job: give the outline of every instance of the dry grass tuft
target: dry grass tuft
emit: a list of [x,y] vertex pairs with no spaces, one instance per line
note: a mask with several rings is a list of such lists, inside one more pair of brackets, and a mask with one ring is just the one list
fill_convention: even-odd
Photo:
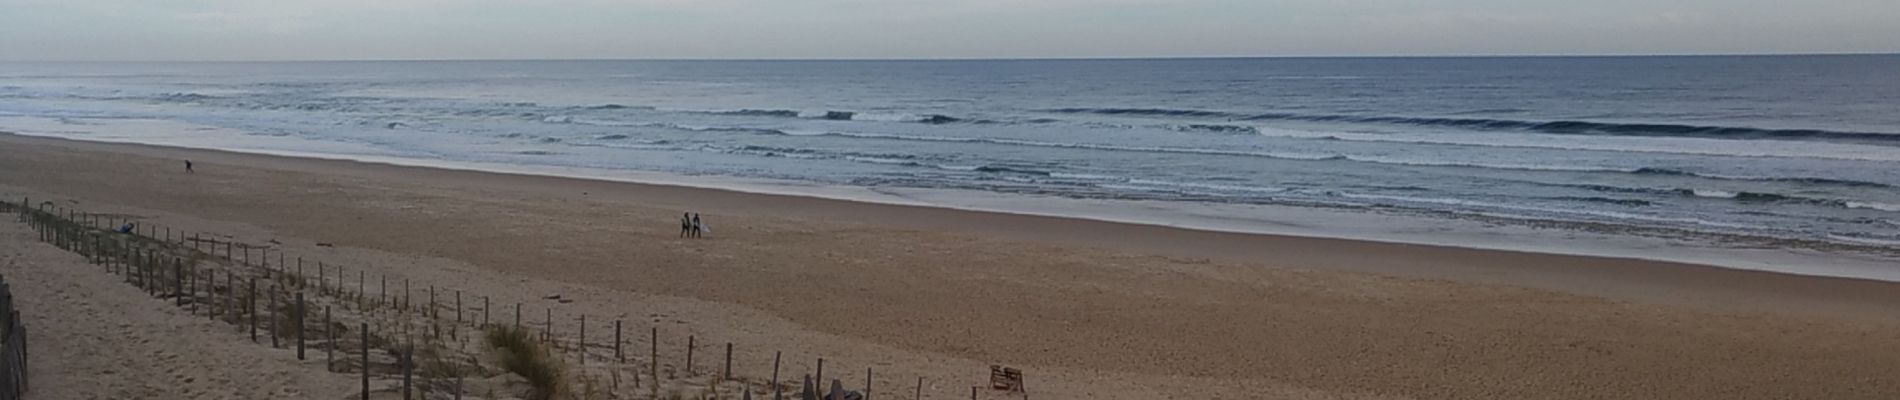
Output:
[[552,399],[558,391],[562,374],[558,361],[549,356],[547,350],[537,344],[533,334],[524,329],[513,327],[498,327],[488,331],[485,338],[487,344],[498,352],[502,369],[523,377],[535,391],[530,396],[536,400],[545,400]]

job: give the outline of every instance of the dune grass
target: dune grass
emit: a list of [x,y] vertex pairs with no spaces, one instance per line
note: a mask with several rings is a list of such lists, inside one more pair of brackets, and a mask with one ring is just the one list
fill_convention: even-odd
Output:
[[487,344],[497,352],[502,369],[523,377],[534,391],[531,395],[534,400],[551,400],[559,391],[562,372],[558,361],[549,356],[546,349],[538,345],[532,334],[524,329],[516,327],[497,327],[487,331],[485,338]]

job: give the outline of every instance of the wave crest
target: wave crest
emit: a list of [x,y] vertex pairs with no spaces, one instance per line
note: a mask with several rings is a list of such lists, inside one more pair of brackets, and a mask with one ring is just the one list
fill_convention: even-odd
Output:
[[1880,143],[1900,145],[1900,133],[1859,132],[1816,129],[1786,129],[1728,126],[1644,123],[1622,123],[1569,120],[1545,121],[1479,118],[1459,118],[1280,113],[1245,114],[1225,111],[1153,108],[1057,108],[1043,111],[1054,113],[1209,118],[1222,118],[1232,120],[1263,121],[1269,120],[1379,124],[1459,128],[1477,130],[1509,130],[1553,134],[1578,135],[1680,137],[1732,139],[1782,139],[1786,140],[1817,139]]

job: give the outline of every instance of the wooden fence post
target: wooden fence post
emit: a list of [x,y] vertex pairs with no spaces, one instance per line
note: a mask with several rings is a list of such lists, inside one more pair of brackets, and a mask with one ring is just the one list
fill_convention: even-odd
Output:
[[279,290],[282,286],[272,285],[270,288],[271,292],[267,301],[267,306],[271,312],[268,330],[271,338],[273,349],[280,348],[281,322],[279,321],[281,313],[276,308],[276,299],[280,296]]
[[413,343],[405,347],[400,361],[402,365],[403,379],[403,400],[412,400],[412,382],[413,360]]
[[658,375],[659,373],[658,367],[659,361],[657,354],[657,327],[652,327],[650,345],[651,345],[650,354],[651,369],[650,371],[653,375],[653,381],[656,391],[659,385]]
[[722,375],[722,380],[731,380],[732,370],[732,359],[733,343],[729,342],[726,345],[725,354],[724,371]]
[[782,396],[782,385],[779,380],[780,365],[782,356],[782,351],[775,351],[774,363],[772,375],[772,387],[774,394],[774,400],[781,400]]
[[175,282],[174,289],[175,301],[177,306],[183,306],[185,293],[183,264],[181,259],[174,257],[174,274]]
[[237,308],[235,279],[237,272],[233,271],[226,274],[227,279],[226,292],[226,320],[233,325],[242,328],[241,314],[235,310]]
[[255,306],[257,293],[256,284],[256,278],[249,278],[249,296],[248,302],[249,315],[250,335],[251,339],[254,343],[258,343],[257,334],[257,311]]
[[328,344],[326,347],[326,370],[334,371],[334,353],[337,346],[338,348],[338,341],[335,330],[335,324],[331,318],[330,306],[325,305],[325,320],[324,324],[326,335],[328,339]]
[[206,272],[207,274],[206,283],[208,306],[208,319],[216,322],[218,313],[218,298],[216,294],[216,288],[215,284],[216,280],[216,269],[211,268],[207,268]]
[[197,269],[196,265],[193,265],[188,275],[186,283],[186,295],[191,298],[188,307],[188,314],[195,316],[195,310],[198,303],[196,295]]
[[369,328],[367,322],[362,322],[359,329],[360,335],[361,357],[360,371],[361,383],[361,400],[370,400],[369,377],[370,364],[369,361]]
[[693,367],[694,365],[694,350],[696,346],[695,340],[695,336],[689,334],[689,339],[686,353],[685,376],[689,377],[694,376],[695,372]]
[[585,366],[587,357],[586,338],[586,321],[585,314],[581,314],[579,318],[579,328],[578,335],[579,341],[577,346],[580,354],[580,364]]
[[295,323],[297,347],[297,356],[299,360],[305,360],[304,329],[305,305],[304,297],[302,292],[296,292],[296,304],[294,314],[296,319]]
[[615,356],[618,363],[625,363],[625,359],[622,350],[622,321],[617,319],[615,322],[614,351]]
[[154,297],[158,297],[162,292],[162,266],[160,262],[160,256],[157,249],[149,249],[144,258],[145,263],[144,267],[146,272],[150,277],[147,279],[148,293]]

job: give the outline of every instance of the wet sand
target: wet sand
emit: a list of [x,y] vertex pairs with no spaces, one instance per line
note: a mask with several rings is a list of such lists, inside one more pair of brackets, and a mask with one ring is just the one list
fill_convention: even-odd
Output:
[[[1847,398],[1894,398],[1900,391],[1900,302],[1900,284],[1737,270],[1666,262],[1234,233],[662,186],[7,136],[0,136],[0,194],[58,200],[87,209],[111,209],[162,224],[281,241],[286,250],[349,257],[373,268],[455,281],[462,286],[530,298],[550,289],[591,294],[574,308],[611,315],[666,314],[709,336],[743,338],[893,371],[919,371],[945,399],[982,381],[991,362],[1024,368],[1040,398]],[[684,210],[703,212],[718,234],[705,240],[678,239],[677,219]],[[184,174],[181,159],[195,160],[199,173]]]

